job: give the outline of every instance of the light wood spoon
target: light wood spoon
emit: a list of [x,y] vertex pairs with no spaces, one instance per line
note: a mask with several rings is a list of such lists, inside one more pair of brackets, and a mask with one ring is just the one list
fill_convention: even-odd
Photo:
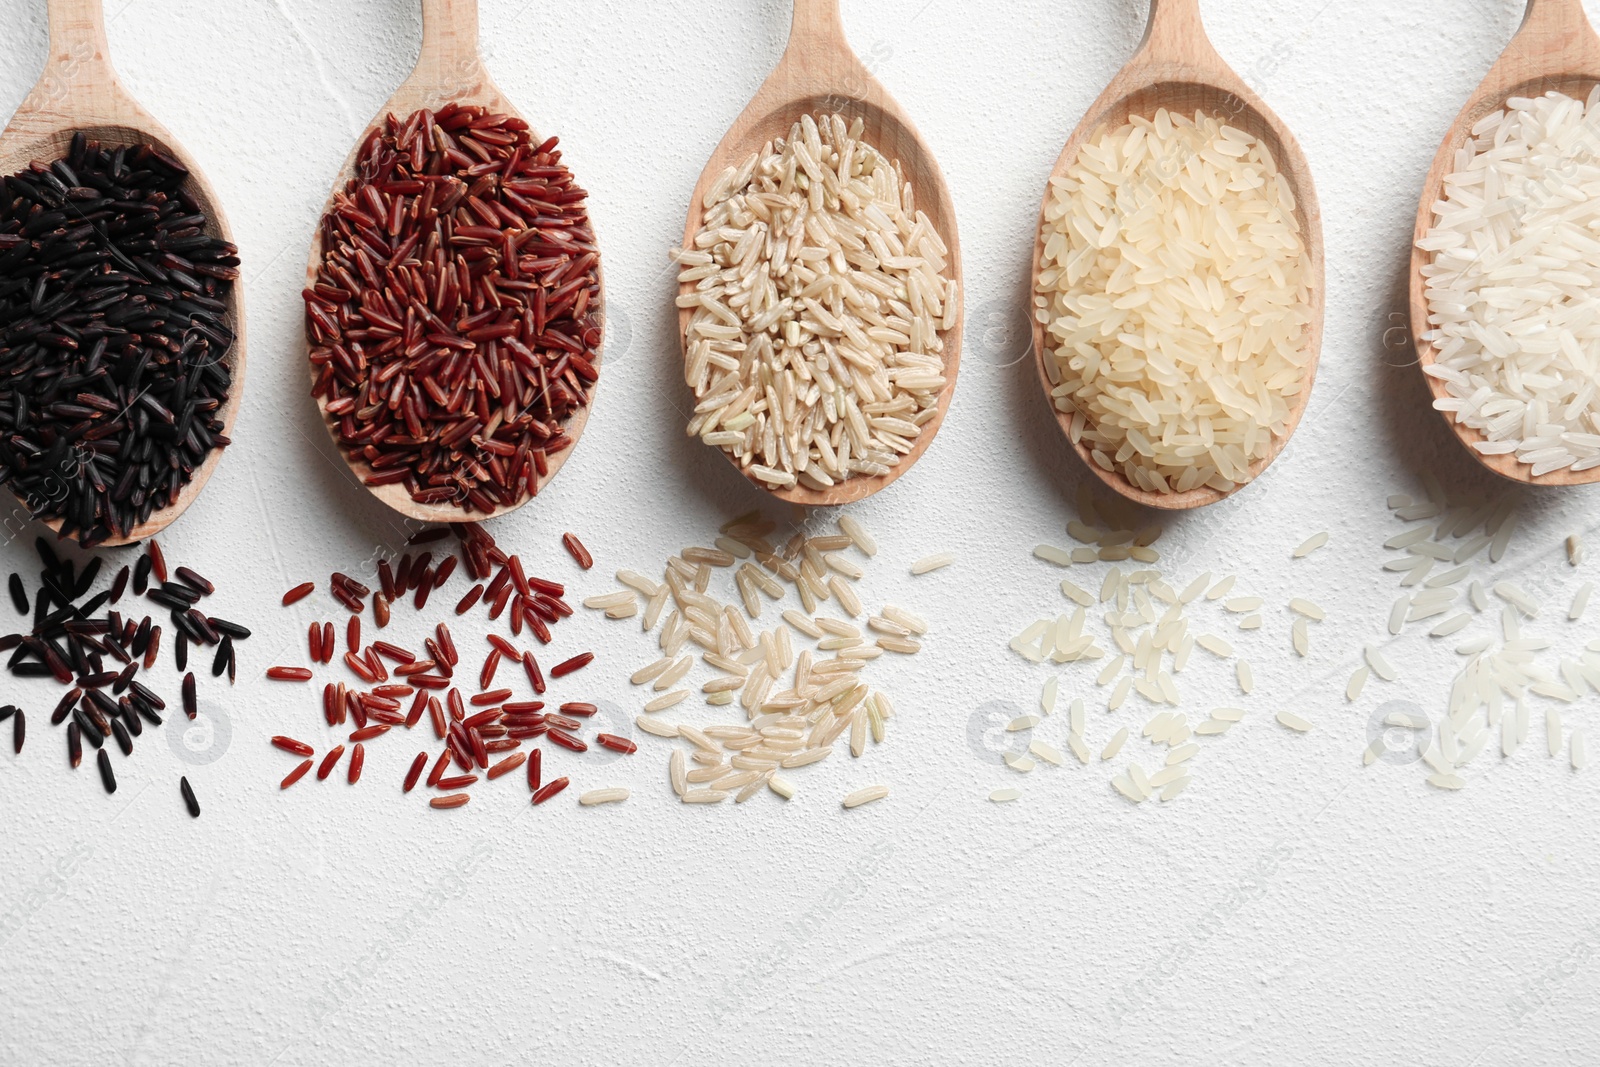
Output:
[[[1436,362],[1437,349],[1424,335],[1431,329],[1423,270],[1432,257],[1417,246],[1433,226],[1433,205],[1442,198],[1444,180],[1454,169],[1456,152],[1468,141],[1472,127],[1487,115],[1504,107],[1508,98],[1518,96],[1534,97],[1555,89],[1582,102],[1600,79],[1600,40],[1586,17],[1581,0],[1529,0],[1522,26],[1466,104],[1440,146],[1423,188],[1412,242],[1409,287],[1411,329],[1417,351],[1419,370]],[[1480,431],[1456,422],[1452,412],[1440,412],[1455,435],[1473,458],[1492,472],[1512,481],[1548,487],[1600,483],[1600,467],[1578,472],[1562,469],[1533,479],[1531,466],[1518,460],[1515,454],[1485,455],[1472,446],[1487,439]],[[1435,399],[1450,397],[1445,382],[1424,373],[1423,377]]]
[[[197,163],[163,126],[130,95],[111,65],[101,0],[49,0],[49,54],[39,80],[0,135],[0,173],[16,174],[34,161],[48,162],[65,157],[76,132],[106,144],[150,144],[178,160],[190,173],[185,185],[210,220],[209,234],[234,244],[232,234],[219,200]],[[226,403],[218,415],[225,435],[231,436],[243,392],[246,367],[246,340],[242,281],[230,285],[224,322],[236,338],[223,362],[233,377]],[[212,476],[226,449],[213,449],[171,506],[158,510],[124,537],[105,540],[99,547],[115,547],[136,543],[166,530],[194,502]],[[46,524],[59,535],[63,521],[54,520]]]
[[[1293,135],[1217,53],[1204,32],[1198,0],[1151,0],[1149,23],[1140,47],[1091,107],[1066,144],[1051,174],[1051,182],[1069,172],[1082,145],[1127,123],[1131,114],[1152,119],[1159,108],[1190,117],[1200,110],[1254,136],[1269,149],[1297,202],[1296,213],[1306,250],[1306,276],[1309,288],[1310,320],[1303,342],[1308,355],[1302,389],[1292,404],[1286,432],[1273,440],[1268,455],[1249,466],[1249,480],[1253,480],[1281,453],[1303,415],[1310,396],[1320,352],[1324,303],[1321,215],[1310,169]],[[1151,493],[1132,484],[1119,472],[1107,472],[1092,460],[1089,448],[1079,441],[1074,446],[1088,468],[1108,486],[1130,500],[1158,509],[1186,510],[1214,503],[1230,495],[1204,485],[1181,493]],[[1071,418],[1054,407],[1046,366],[1052,356],[1044,326],[1033,313],[1034,348],[1040,383],[1064,434],[1070,435]],[[1046,238],[1045,214],[1053,195],[1047,182],[1034,253],[1030,302],[1037,292]]]
[[[891,164],[897,161],[912,187],[918,208],[926,213],[948,250],[949,272],[963,295],[962,266],[954,207],[938,163],[905,112],[852,51],[845,36],[837,0],[794,0],[790,38],[780,61],[713,152],[690,198],[683,248],[691,247],[705,215],[704,196],[726,169],[740,164],[770,141],[786,136],[802,115],[838,113],[849,123],[860,117],[863,123],[862,141],[875,147]],[[807,506],[836,506],[867,498],[905,474],[930,447],[948,410],[958,375],[964,313],[959,309],[951,329],[942,332],[945,385],[938,399],[935,416],[923,426],[910,452],[884,476],[855,476],[820,491],[799,485],[774,490],[744,470],[752,484],[784,501]],[[693,309],[680,311],[680,337],[687,360],[687,332]],[[694,285],[685,282],[680,291],[691,292]],[[736,467],[737,460],[718,448]]]
[[[436,110],[449,102],[483,107],[492,113],[523,118],[496,86],[480,59],[478,0],[421,0],[423,39],[417,63],[410,75],[386,102],[357,141],[333,185],[324,213],[331,209],[335,196],[354,174],[360,151],[371,129],[392,114],[403,120],[420,109]],[[337,420],[326,412],[327,399],[318,397],[318,409],[337,450],[365,488],[388,507],[410,519],[427,523],[458,523],[488,520],[520,509],[538,494],[524,494],[516,503],[488,512],[464,510],[455,506],[417,503],[403,484],[368,486],[366,482],[372,468],[340,447]],[[569,460],[589,420],[597,386],[590,385],[584,402],[562,427],[573,444],[549,457],[547,473],[537,481],[541,492]],[[323,255],[321,218],[312,239],[305,287],[314,286]],[[592,305],[604,319],[604,281],[596,264],[602,294]],[[594,349],[593,365],[600,369],[604,341]],[[317,370],[308,363],[311,379],[314,383]]]

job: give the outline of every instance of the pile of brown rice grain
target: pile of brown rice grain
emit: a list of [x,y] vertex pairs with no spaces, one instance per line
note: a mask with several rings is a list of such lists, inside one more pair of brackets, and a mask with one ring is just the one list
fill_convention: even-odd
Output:
[[[787,800],[797,788],[789,773],[824,760],[842,747],[858,758],[884,739],[895,710],[888,696],[865,680],[874,659],[919,654],[930,625],[913,611],[887,604],[869,613],[857,588],[878,545],[857,520],[842,517],[837,533],[794,532],[781,546],[772,539],[779,526],[756,511],[724,524],[712,546],[689,546],[669,558],[659,580],[627,569],[616,574],[622,589],[583,602],[619,621],[641,615],[642,630],[657,634],[658,656],[631,676],[634,686],[649,687],[637,724],[643,733],[683,743],[674,747],[668,766],[672,788],[685,804],[741,803],[765,787]],[[697,686],[704,706],[741,712],[696,726],[686,704]],[[843,802],[849,809],[887,796],[886,788],[875,786],[852,792]]]
[[1271,455],[1275,439],[1286,435],[1294,401],[1307,385],[1305,336],[1311,319],[1306,258],[1292,192],[1266,144],[1201,112],[1192,120],[1161,110],[1151,120],[1138,116],[1084,145],[1067,175],[1054,179],[1043,222],[1043,248],[1034,306],[1051,352],[1045,363],[1056,409],[1071,417],[1070,437],[1089,448],[1094,464],[1149,492],[1174,493],[1207,486],[1226,493],[1251,478],[1251,466]]
[[686,335],[686,380],[697,400],[687,433],[724,450],[767,488],[825,488],[859,475],[884,476],[912,450],[923,427],[938,417],[940,396],[947,382],[942,332],[952,330],[959,317],[960,295],[947,263],[949,251],[928,216],[915,208],[912,187],[893,162],[861,139],[861,121],[849,125],[839,115],[805,116],[789,132],[722,175],[704,197],[704,222],[691,247],[674,251],[685,289],[676,304],[691,310]]

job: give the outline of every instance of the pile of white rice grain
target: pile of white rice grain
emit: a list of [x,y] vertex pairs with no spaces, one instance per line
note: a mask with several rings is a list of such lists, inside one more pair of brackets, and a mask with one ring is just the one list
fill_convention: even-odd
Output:
[[[912,611],[889,604],[869,613],[857,589],[878,544],[857,520],[841,516],[837,533],[794,533],[783,545],[772,541],[778,524],[753,512],[723,525],[713,546],[690,546],[667,559],[659,581],[631,570],[617,573],[621,589],[583,602],[617,620],[642,615],[642,630],[657,634],[658,656],[631,676],[633,685],[650,689],[636,722],[643,733],[677,742],[667,763],[672,787],[684,804],[742,803],[764,789],[789,800],[797,789],[789,773],[829,758],[838,747],[858,758],[884,739],[895,709],[888,696],[865,681],[873,659],[919,653],[930,625]],[[876,784],[853,791],[841,801],[849,809],[884,798],[889,790]],[[723,710],[710,722],[686,706],[697,683],[704,705]],[[706,670],[696,678],[697,659]]]
[[1044,248],[1034,307],[1055,358],[1045,360],[1056,408],[1071,415],[1071,438],[1088,445],[1095,463],[1149,492],[1182,492],[1204,485],[1225,492],[1250,479],[1250,466],[1271,454],[1274,438],[1286,434],[1293,404],[1306,385],[1308,298],[1306,255],[1291,190],[1264,143],[1203,113],[1190,120],[1160,109],[1152,120],[1139,117],[1083,146],[1067,176],[1054,180],[1044,219]]
[[857,475],[884,476],[912,449],[923,427],[938,415],[938,399],[946,384],[942,331],[952,330],[959,316],[960,293],[948,275],[948,250],[926,214],[915,209],[912,187],[889,160],[861,139],[861,121],[849,126],[837,114],[814,119],[807,114],[789,133],[722,175],[704,197],[705,218],[692,248],[676,250],[681,282],[695,286],[676,300],[679,307],[693,309],[687,329],[686,380],[698,399],[687,433],[724,450],[768,488],[826,488]]
[[1417,247],[1432,256],[1425,268],[1430,329],[1423,337],[1437,348],[1436,361],[1424,370],[1444,383],[1449,395],[1433,405],[1485,437],[1473,446],[1484,455],[1513,455],[1537,477],[1564,469],[1579,471],[1600,466],[1600,200],[1600,88],[1596,89],[1585,104],[1554,91],[1536,99],[1516,98],[1475,124],[1434,207],[1435,222]]
[[[1369,766],[1390,751],[1388,730],[1416,731],[1415,744],[1432,786],[1449,790],[1464,789],[1480,755],[1497,748],[1502,759],[1513,757],[1536,729],[1536,715],[1543,714],[1546,753],[1554,759],[1565,750],[1574,771],[1587,766],[1586,715],[1563,716],[1561,705],[1586,709],[1600,693],[1600,640],[1579,646],[1586,633],[1574,625],[1583,620],[1593,586],[1583,581],[1568,595],[1562,568],[1542,568],[1529,558],[1500,569],[1518,526],[1515,496],[1449,498],[1436,477],[1424,475],[1425,497],[1397,494],[1388,500],[1396,519],[1415,524],[1384,542],[1384,548],[1404,553],[1383,565],[1407,592],[1394,602],[1387,621],[1396,656],[1369,644],[1345,691],[1348,702],[1357,702],[1372,675],[1391,683],[1401,676],[1394,663],[1424,664],[1428,651],[1416,642],[1449,639],[1458,663],[1443,707],[1390,712],[1363,757]],[[1570,551],[1552,554],[1572,567]],[[1436,725],[1429,715],[1441,711]]]
[[[1249,660],[1237,653],[1233,642],[1264,626],[1265,597],[1238,593],[1239,575],[1204,573],[1182,578],[1161,568],[1158,527],[1136,528],[1142,516],[1121,499],[1096,500],[1085,484],[1079,484],[1078,515],[1066,528],[1078,547],[1036,546],[1033,556],[1068,572],[1058,588],[1071,607],[1065,613],[1036,620],[1010,641],[1010,649],[1030,663],[1060,666],[1071,672],[1045,680],[1036,715],[1020,716],[1005,727],[1008,733],[1051,729],[1049,721],[1060,705],[1068,704],[1065,747],[1080,764],[1120,767],[1108,780],[1111,788],[1135,804],[1154,798],[1172,801],[1190,785],[1192,760],[1246,717],[1246,707],[1256,686]],[[1320,622],[1326,614],[1309,598],[1293,597],[1276,616],[1287,623],[1295,651],[1303,657],[1310,652],[1308,622]],[[1028,775],[1042,762],[1059,766],[1065,762],[1058,748],[1033,739],[1026,751],[1009,751],[1001,757],[1011,771]],[[1307,733],[1314,723],[1293,709],[1277,708],[1274,720],[1288,731]],[[1212,684],[1182,684],[1197,652],[1214,663],[1197,671]],[[1021,795],[1013,786],[990,795],[997,802],[1009,802]],[[1313,551],[1329,539],[1320,532],[1295,551]],[[1217,666],[1224,663],[1232,680],[1219,686]],[[1240,632],[1233,639],[1219,631],[1225,626]],[[1088,711],[1102,712],[1089,722]]]

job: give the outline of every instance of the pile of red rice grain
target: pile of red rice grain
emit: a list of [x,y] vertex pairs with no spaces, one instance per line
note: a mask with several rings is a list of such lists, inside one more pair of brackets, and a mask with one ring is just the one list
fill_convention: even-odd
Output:
[[[345,573],[333,574],[329,594],[348,612],[342,649],[332,621],[312,621],[307,634],[311,664],[331,664],[337,654],[355,680],[328,681],[322,691],[322,715],[329,730],[351,732],[317,759],[315,746],[289,737],[274,737],[273,745],[301,759],[280,784],[286,790],[316,767],[319,781],[329,777],[350,747],[346,778],[353,785],[361,778],[367,744],[395,730],[412,731],[427,718],[437,752],[419,751],[410,763],[402,788],[409,794],[421,781],[434,792],[429,806],[446,811],[469,803],[472,786],[523,770],[535,805],[566,789],[568,777],[544,778],[543,749],[532,745],[542,739],[575,753],[590,752],[591,741],[580,735],[598,709],[592,702],[571,699],[552,708],[546,698],[551,683],[575,675],[596,658],[588,651],[565,657],[545,671],[533,652],[496,633],[487,636],[488,651],[475,677],[456,678],[463,657],[448,626],[440,621],[418,650],[380,639],[363,644],[361,622],[369,600],[379,629],[389,625],[392,607],[410,592],[416,611],[425,610],[429,594],[447,583],[459,567],[475,584],[454,610],[458,617],[482,603],[493,621],[508,613],[512,638],[528,629],[543,647],[553,643],[552,627],[573,613],[563,584],[528,574],[519,555],[507,554],[481,526],[471,523],[425,531],[410,540],[413,547],[437,543],[455,533],[459,551],[437,560],[432,550],[379,561],[377,591]],[[278,666],[268,669],[269,680],[300,683],[316,679],[311,667]],[[630,754],[635,745],[625,738],[599,732],[592,744]],[[625,799],[627,790],[609,789],[585,795],[587,805]],[[283,598],[286,606],[302,601],[316,586],[308,582],[294,588]],[[563,542],[577,561],[590,555],[570,533]],[[503,678],[500,668],[508,662],[522,669],[520,679]]]
[[523,120],[452,102],[435,111],[421,109],[403,121],[391,115],[375,126],[358,152],[354,175],[333,198],[320,227],[321,261],[314,285],[303,292],[314,392],[341,448],[369,486],[403,485],[415,502],[489,515],[533,497],[573,440],[566,428],[593,401],[602,339],[600,257],[581,189],[561,161],[556,138],[535,143]]

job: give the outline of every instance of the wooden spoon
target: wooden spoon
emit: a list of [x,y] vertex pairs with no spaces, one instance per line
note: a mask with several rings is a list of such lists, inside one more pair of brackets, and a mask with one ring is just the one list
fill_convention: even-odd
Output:
[[[1522,26],[1457,117],[1435,157],[1421,197],[1412,244],[1409,286],[1410,318],[1420,369],[1436,361],[1437,349],[1424,335],[1431,329],[1423,270],[1432,257],[1417,246],[1433,226],[1433,205],[1442,198],[1444,179],[1454,170],[1455,154],[1467,142],[1472,127],[1487,115],[1504,107],[1508,98],[1515,96],[1535,97],[1554,90],[1583,101],[1600,79],[1600,40],[1585,15],[1581,0],[1529,0]],[[1562,469],[1533,479],[1530,465],[1520,462],[1514,454],[1484,455],[1472,446],[1487,439],[1480,431],[1456,422],[1452,412],[1440,413],[1472,458],[1496,474],[1513,481],[1544,486],[1578,485],[1600,482],[1600,467],[1578,472]],[[1444,381],[1424,373],[1423,377],[1436,400],[1450,396]]]
[[[780,61],[712,153],[691,197],[683,247],[691,247],[704,219],[704,195],[728,167],[738,165],[769,142],[787,135],[803,114],[839,114],[849,123],[860,117],[864,125],[862,138],[892,163],[897,161],[914,191],[918,208],[926,213],[949,252],[949,274],[963,294],[961,257],[954,208],[936,159],[903,110],[852,51],[845,36],[837,0],[794,0],[790,39]],[[904,475],[931,446],[950,404],[958,375],[964,313],[960,308],[951,329],[942,332],[945,386],[939,396],[934,417],[922,427],[912,448],[889,473],[881,476],[858,475],[821,490],[798,485],[775,490],[743,470],[752,484],[787,502],[809,506],[835,506],[865,499]],[[693,309],[680,312],[680,338],[688,358],[687,332]],[[686,282],[680,291],[691,292],[694,286]]]
[[[49,0],[49,53],[42,75],[0,136],[0,173],[16,174],[35,161],[47,162],[66,157],[75,133],[109,144],[148,143],[178,160],[190,173],[185,185],[210,220],[209,234],[233,244],[231,231],[219,200],[197,163],[161,124],[130,96],[113,69],[105,32],[101,0]],[[224,323],[236,336],[224,362],[232,374],[232,385],[220,416],[224,435],[231,435],[243,393],[246,365],[246,342],[242,282],[230,286]],[[193,503],[212,476],[225,450],[213,449],[171,506],[157,511],[125,537],[105,540],[100,547],[114,547],[137,543],[166,529]],[[55,519],[46,524],[59,535],[63,522]]]
[[[403,119],[423,108],[435,110],[450,102],[483,107],[492,113],[523,117],[493,82],[482,62],[479,51],[478,0],[421,0],[423,40],[414,71],[384,104],[355,145],[334,183],[324,213],[331,209],[335,196],[353,176],[361,147],[371,130],[392,114]],[[455,523],[485,521],[517,510],[538,494],[526,493],[516,502],[489,512],[468,512],[455,506],[417,503],[403,484],[366,486],[372,471],[366,462],[340,448],[337,421],[326,412],[327,398],[317,397],[317,406],[337,450],[366,489],[390,508],[408,518],[424,523]],[[585,403],[572,414],[562,428],[573,444],[549,457],[547,473],[537,481],[541,492],[571,457],[588,422],[596,388],[589,386]],[[305,287],[314,286],[323,255],[321,220],[312,239]],[[604,318],[604,283],[599,264],[595,265],[602,292],[594,304]],[[600,368],[603,343],[594,348],[593,365]],[[313,383],[318,372],[308,363]]]
[[[1140,47],[1093,104],[1064,147],[1050,178],[1063,177],[1075,162],[1080,146],[1127,123],[1132,114],[1152,119],[1159,108],[1192,117],[1196,111],[1205,112],[1256,137],[1269,149],[1297,202],[1296,213],[1304,241],[1311,316],[1304,341],[1308,355],[1302,389],[1292,404],[1286,431],[1274,439],[1268,455],[1249,466],[1249,480],[1254,480],[1282,451],[1303,415],[1312,389],[1320,351],[1324,302],[1321,215],[1309,167],[1293,135],[1215,51],[1204,31],[1198,0],[1152,0],[1148,28]],[[1135,486],[1119,472],[1107,472],[1092,460],[1091,450],[1080,441],[1074,446],[1088,468],[1111,488],[1132,501],[1158,509],[1184,510],[1210,504],[1230,495],[1205,485],[1180,493],[1154,493]],[[1052,389],[1046,368],[1052,356],[1044,325],[1034,316],[1033,331],[1037,370],[1047,401]],[[1046,239],[1045,214],[1053,195],[1047,182],[1033,260],[1032,293],[1037,293]],[[1050,403],[1063,432],[1070,436],[1071,419]]]

